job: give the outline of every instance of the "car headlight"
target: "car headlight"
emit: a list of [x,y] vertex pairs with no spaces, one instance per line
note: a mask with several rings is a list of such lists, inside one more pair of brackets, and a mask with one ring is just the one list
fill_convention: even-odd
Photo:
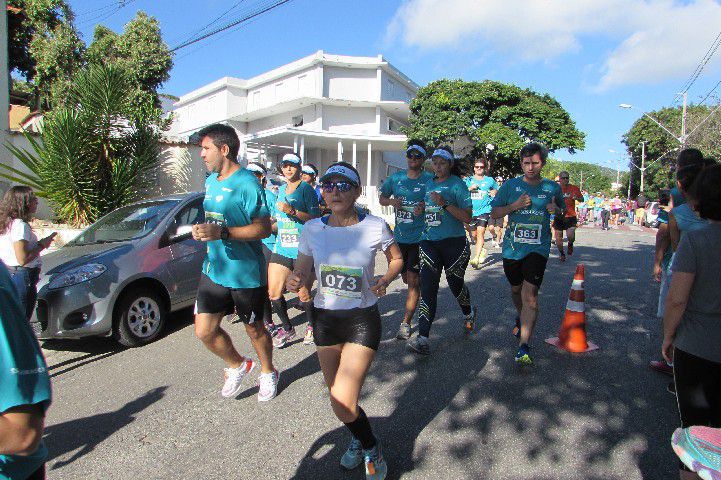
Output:
[[106,266],[101,264],[94,263],[84,265],[74,268],[56,276],[49,282],[48,287],[50,289],[56,289],[63,288],[78,284],[92,279],[97,277],[107,270]]

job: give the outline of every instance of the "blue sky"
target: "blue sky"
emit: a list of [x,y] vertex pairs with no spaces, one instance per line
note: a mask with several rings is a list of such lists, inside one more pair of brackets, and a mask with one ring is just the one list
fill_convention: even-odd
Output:
[[[618,108],[619,103],[630,103],[646,112],[674,104],[674,97],[701,61],[721,29],[721,4],[714,0],[474,0],[293,0],[237,29],[226,32],[177,52],[170,79],[162,90],[179,96],[226,75],[245,79],[319,50],[339,55],[381,55],[421,85],[442,77],[469,80],[493,79],[533,89],[556,97],[587,136],[585,150],[572,155],[562,150],[555,157],[609,165],[620,157],[607,151],[624,152],[620,138],[641,113]],[[141,9],[159,20],[165,41],[173,47],[235,4],[236,0],[133,0],[101,23],[117,31]],[[114,2],[110,0],[69,0],[84,40],[90,42],[98,10]],[[700,101],[721,79],[721,52],[716,53],[689,91],[689,101]],[[260,0],[244,0],[226,18],[258,4]]]

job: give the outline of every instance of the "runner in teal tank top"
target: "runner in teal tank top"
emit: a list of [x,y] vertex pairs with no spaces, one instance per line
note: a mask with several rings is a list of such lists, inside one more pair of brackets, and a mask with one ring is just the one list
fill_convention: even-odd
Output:
[[488,169],[488,163],[486,158],[477,158],[473,164],[473,175],[466,178],[465,182],[469,189],[473,206],[472,220],[469,224],[469,229],[473,242],[475,242],[475,252],[470,261],[471,266],[477,270],[484,261],[487,255],[487,251],[484,247],[484,239],[486,228],[490,222],[491,202],[495,194],[499,187],[495,179],[487,175]]
[[529,143],[522,148],[520,154],[523,176],[506,181],[499,190],[492,203],[492,216],[497,219],[509,215],[509,220],[505,235],[503,249],[503,261],[504,271],[511,286],[512,299],[517,311],[516,326],[519,339],[519,348],[515,358],[516,362],[523,364],[531,364],[529,341],[538,316],[538,292],[542,282],[551,245],[551,235],[550,218],[552,214],[561,215],[565,213],[565,204],[561,187],[555,182],[542,178],[541,172],[546,163],[547,151],[541,144]]
[[411,329],[411,321],[417,307],[420,296],[419,281],[419,244],[425,223],[423,215],[415,215],[414,208],[424,201],[426,183],[433,178],[432,174],[424,170],[424,165],[426,158],[426,148],[422,142],[415,140],[410,140],[406,153],[408,170],[395,173],[388,178],[381,187],[379,203],[383,206],[393,206],[395,211],[394,237],[401,251],[404,263],[401,275],[408,288],[404,316],[399,328],[396,338],[400,340],[406,340],[410,337]]
[[[294,262],[297,257],[299,240],[305,222],[320,216],[318,199],[314,188],[301,180],[302,168],[301,158],[296,153],[289,153],[284,155],[281,161],[281,171],[287,183],[280,187],[276,204],[277,238],[274,251],[269,264],[269,294],[273,309],[280,319],[283,325],[274,331],[274,347],[282,348],[295,338],[296,332],[289,319],[286,302],[284,297],[286,280],[294,268]],[[313,309],[309,289],[311,285],[305,285],[299,291],[300,307],[305,310],[307,319],[306,336],[312,324]]]

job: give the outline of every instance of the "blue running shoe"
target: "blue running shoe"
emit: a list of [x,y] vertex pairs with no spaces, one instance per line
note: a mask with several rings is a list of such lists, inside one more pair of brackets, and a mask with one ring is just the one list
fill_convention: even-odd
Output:
[[387,464],[381,452],[380,442],[376,444],[372,449],[363,451],[365,463],[366,480],[384,480],[387,474]]
[[470,334],[474,329],[476,321],[477,315],[477,310],[476,306],[472,306],[471,311],[468,316],[465,316],[464,325],[464,329],[465,333]]
[[721,480],[721,429],[699,426],[693,426],[685,429],[677,428],[672,437],[672,446],[674,451],[686,466],[704,480]]
[[523,365],[532,365],[533,362],[530,356],[530,347],[526,344],[522,344],[519,348],[517,354],[515,355],[515,359],[516,363]]
[[342,457],[340,461],[341,467],[347,470],[351,470],[356,468],[363,462],[364,458],[362,446],[359,440],[353,437],[347,450]]

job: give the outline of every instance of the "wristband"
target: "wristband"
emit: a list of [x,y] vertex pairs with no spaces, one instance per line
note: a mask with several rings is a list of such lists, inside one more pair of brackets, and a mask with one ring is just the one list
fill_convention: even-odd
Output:
[[449,203],[447,203],[443,205],[440,207],[445,210],[449,207]]
[[289,213],[290,216],[297,216],[297,211],[295,207],[291,207],[292,210]]

